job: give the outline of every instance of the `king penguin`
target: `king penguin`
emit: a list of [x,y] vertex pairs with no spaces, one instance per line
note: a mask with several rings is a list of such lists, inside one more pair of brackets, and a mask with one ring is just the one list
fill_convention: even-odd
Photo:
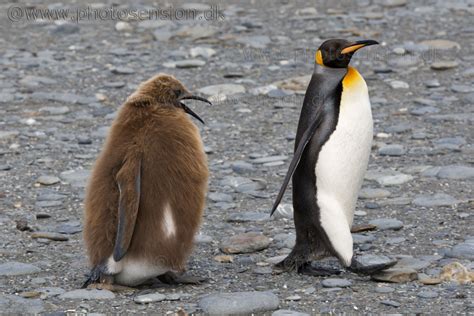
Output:
[[350,229],[358,195],[368,164],[373,134],[373,125],[371,109],[366,82],[356,69],[349,66],[351,58],[356,51],[364,47],[379,44],[373,40],[366,40],[351,42],[341,39],[332,39],[324,42],[316,52],[314,71],[305,95],[297,129],[294,155],[283,183],[272,209],[271,214],[275,211],[281,200],[289,182],[292,177],[294,217],[296,233],[296,243],[291,252],[277,267],[286,270],[296,270],[300,273],[314,275],[326,275],[334,273],[339,270],[313,266],[310,261],[332,256],[337,257],[343,266],[351,271],[363,274],[370,274],[393,265],[394,263],[363,266],[353,258],[353,243]]
[[112,125],[104,146],[95,164],[86,191],[84,229],[84,239],[92,271],[83,286],[114,289],[114,285],[123,286],[135,286],[155,277],[167,283],[193,283],[199,279],[180,278],[194,243],[194,236],[201,222],[207,189],[208,173],[207,159],[197,126],[189,119],[188,114],[203,122],[201,118],[184,103],[188,98],[211,103],[205,99],[191,94],[182,83],[172,76],[164,74],[158,74],[140,85],[121,107]]

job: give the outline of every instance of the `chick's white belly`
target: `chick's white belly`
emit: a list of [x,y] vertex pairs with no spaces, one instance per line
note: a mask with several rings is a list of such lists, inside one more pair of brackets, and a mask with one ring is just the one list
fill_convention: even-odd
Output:
[[129,286],[135,286],[140,284],[150,279],[166,273],[171,270],[170,268],[162,265],[156,264],[152,264],[144,260],[130,259],[126,257],[118,262],[114,261],[112,257],[110,257],[107,264],[108,272],[114,275],[114,283]]

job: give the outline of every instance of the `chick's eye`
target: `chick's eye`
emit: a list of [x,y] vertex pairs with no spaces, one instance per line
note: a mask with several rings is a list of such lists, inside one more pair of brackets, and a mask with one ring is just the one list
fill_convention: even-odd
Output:
[[179,89],[175,90],[174,89],[175,96],[178,97],[181,95],[181,90]]

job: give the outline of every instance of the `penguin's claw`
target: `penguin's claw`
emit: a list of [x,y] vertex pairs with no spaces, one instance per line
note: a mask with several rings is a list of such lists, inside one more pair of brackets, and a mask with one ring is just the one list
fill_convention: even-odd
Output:
[[82,288],[88,288],[90,285],[103,282],[104,277],[107,277],[106,272],[105,274],[106,268],[105,264],[99,264],[92,268],[90,272],[87,276],[86,280],[81,287]]
[[326,276],[337,275],[343,272],[342,271],[342,270],[336,268],[332,268],[323,266],[318,266],[309,262],[308,262],[298,267],[297,273],[300,274],[314,276]]
[[160,282],[170,285],[184,284],[199,285],[208,281],[208,278],[199,276],[185,275],[178,275],[172,272],[168,272],[164,274],[157,277],[158,278]]
[[353,256],[350,267],[345,268],[349,271],[360,275],[364,275],[365,276],[374,274],[392,267],[397,263],[397,260],[392,260],[386,263],[375,264],[371,265],[363,265],[359,262]]

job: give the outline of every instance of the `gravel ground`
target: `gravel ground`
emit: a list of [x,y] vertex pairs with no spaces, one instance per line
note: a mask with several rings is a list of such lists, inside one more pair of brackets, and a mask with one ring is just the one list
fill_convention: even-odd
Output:
[[[24,17],[13,24],[7,17],[8,8],[17,2],[1,3],[0,72],[0,310],[4,312],[64,312],[68,310],[95,313],[118,312],[134,313],[197,312],[219,313],[232,309],[236,312],[296,313],[474,313],[473,288],[457,275],[441,280],[437,278],[447,264],[458,262],[467,269],[474,270],[473,191],[474,170],[473,141],[474,68],[472,15],[473,1],[451,1],[361,0],[353,2],[320,1],[312,7],[303,1],[226,1],[205,14],[214,20],[182,20],[121,21],[109,19],[66,24],[46,20],[30,22]],[[211,169],[210,190],[202,228],[189,264],[189,273],[209,277],[210,281],[198,286],[166,286],[155,283],[130,292],[78,291],[87,270],[81,231],[85,182],[117,108],[140,82],[159,72],[172,73],[191,89],[216,100],[212,108],[197,102],[191,106],[208,124],[200,126]],[[355,224],[375,224],[375,230],[354,234],[355,253],[399,258],[399,264],[385,277],[391,284],[345,272],[334,278],[307,277],[292,273],[272,274],[272,263],[289,252],[295,240],[289,193],[274,220],[267,217],[292,155],[293,141],[304,91],[313,67],[314,52],[324,39],[330,38],[375,39],[383,44],[357,53],[352,63],[366,79],[370,91],[376,134],[368,171],[357,206]],[[145,9],[170,6],[151,4],[128,7],[116,1],[92,5],[92,9]],[[29,1],[32,8],[66,9],[76,7],[51,1]],[[210,5],[173,3],[174,8],[206,10]],[[340,267],[333,259],[325,263]]]

